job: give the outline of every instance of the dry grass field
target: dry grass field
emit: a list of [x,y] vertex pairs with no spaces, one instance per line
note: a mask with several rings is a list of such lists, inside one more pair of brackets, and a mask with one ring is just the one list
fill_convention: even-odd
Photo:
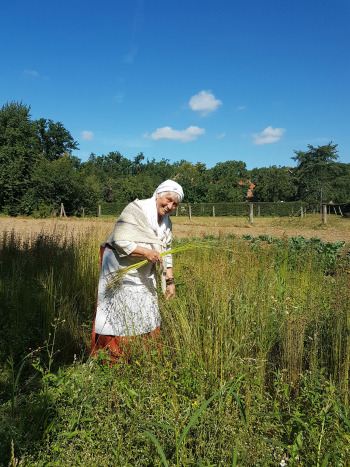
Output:
[[[192,218],[192,222],[186,217],[172,217],[174,237],[181,238],[209,235],[222,236],[233,234],[240,236],[247,234],[254,236],[263,235],[268,235],[280,238],[287,237],[296,237],[300,235],[306,238],[319,237],[326,241],[344,241],[350,245],[350,220],[339,216],[329,216],[327,225],[322,225],[320,214],[306,216],[302,218],[254,218],[254,222],[251,226],[246,218],[218,217],[204,217]],[[41,232],[48,234],[55,232],[63,235],[78,236],[90,232],[102,239],[111,232],[115,218],[103,219],[95,218],[41,219],[1,217],[0,222],[0,237],[5,232],[9,232],[13,230],[25,238],[36,235]]]

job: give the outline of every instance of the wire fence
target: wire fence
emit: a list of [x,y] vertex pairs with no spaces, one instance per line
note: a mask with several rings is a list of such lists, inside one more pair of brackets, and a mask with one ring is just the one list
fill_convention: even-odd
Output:
[[[252,203],[246,203],[243,202],[239,203],[180,203],[174,212],[170,216],[195,217],[221,217],[226,216],[241,217],[245,217],[249,216],[250,206]],[[316,207],[300,202],[289,202],[287,203],[253,203],[253,207],[254,216],[263,217],[271,216],[272,217],[293,216],[301,213],[301,208],[310,213]],[[128,203],[101,203],[101,216],[112,216],[119,215]]]
[[[302,217],[308,214],[314,214],[319,213],[319,203],[306,203],[298,201],[296,202],[279,202],[275,203],[259,202],[251,203],[247,202],[235,203],[180,203],[170,216],[189,217],[249,217],[250,213],[255,217]],[[61,211],[56,211],[56,215],[62,217],[69,217],[73,216],[80,217],[118,217],[121,213],[128,203],[112,203],[102,202],[94,209],[79,208],[76,212],[66,212],[63,205],[61,205]],[[350,203],[345,204],[327,204],[327,214],[332,215],[339,215],[345,217],[350,217]],[[253,213],[249,212],[252,206]]]

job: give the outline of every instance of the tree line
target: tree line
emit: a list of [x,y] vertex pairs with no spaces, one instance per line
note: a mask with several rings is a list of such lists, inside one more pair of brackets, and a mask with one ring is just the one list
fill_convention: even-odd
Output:
[[306,151],[296,150],[291,158],[295,163],[289,167],[271,166],[248,170],[245,162],[238,160],[220,162],[210,169],[202,163],[193,164],[184,160],[172,163],[165,158],[160,161],[145,159],[142,151],[131,160],[122,156],[118,150],[99,156],[92,153],[87,161],[83,162],[71,152],[79,149],[77,143],[62,123],[43,118],[36,120],[31,119],[30,107],[20,102],[4,104],[0,111],[0,212],[11,215],[23,214],[44,217],[50,215],[64,203],[66,212],[79,215],[84,207],[86,213],[95,213],[98,202],[125,202],[150,197],[158,185],[166,179],[175,179],[182,185],[185,193],[184,202],[195,203],[244,202],[247,198],[247,190],[251,182],[255,185],[253,196],[254,201],[274,202],[299,200],[312,203],[350,203],[350,165],[339,162],[337,145],[331,142],[326,145],[315,147],[308,145]]

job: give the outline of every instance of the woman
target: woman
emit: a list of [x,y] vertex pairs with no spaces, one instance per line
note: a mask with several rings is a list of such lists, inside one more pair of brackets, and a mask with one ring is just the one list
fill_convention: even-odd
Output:
[[[164,293],[168,292],[167,299],[175,296],[175,286],[172,267],[172,256],[168,255],[161,257],[160,253],[171,249],[172,231],[172,226],[169,215],[183,199],[183,190],[179,184],[171,180],[167,180],[158,186],[152,198],[144,200],[137,199],[125,208],[115,225],[113,232],[101,246],[101,272],[99,281],[97,305],[92,336],[91,355],[100,349],[109,349],[111,357],[122,355],[122,348],[128,338],[141,335],[151,336],[159,333],[160,319],[157,297],[156,286],[155,263],[159,262],[161,275],[162,289]],[[110,285],[111,275],[122,268],[127,267],[145,259],[149,260],[147,264],[137,269],[130,270],[123,278],[120,283],[111,290]]]

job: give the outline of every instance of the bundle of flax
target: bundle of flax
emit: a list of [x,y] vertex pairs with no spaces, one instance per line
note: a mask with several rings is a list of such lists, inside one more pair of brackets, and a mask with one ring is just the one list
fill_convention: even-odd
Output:
[[[119,286],[123,278],[129,271],[137,269],[148,263],[148,259],[136,263],[110,274],[110,278],[108,286],[110,290],[114,288]],[[171,254],[175,254],[184,251],[186,251],[200,247],[209,248],[213,247],[208,245],[203,245],[203,243],[189,243],[184,245],[183,245],[164,252],[159,255],[162,257]]]

